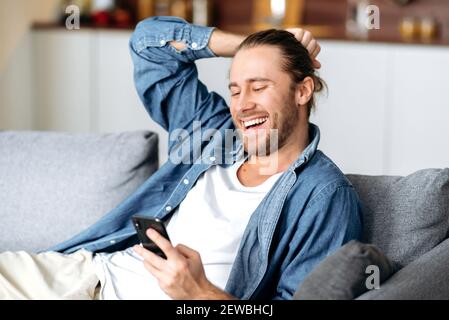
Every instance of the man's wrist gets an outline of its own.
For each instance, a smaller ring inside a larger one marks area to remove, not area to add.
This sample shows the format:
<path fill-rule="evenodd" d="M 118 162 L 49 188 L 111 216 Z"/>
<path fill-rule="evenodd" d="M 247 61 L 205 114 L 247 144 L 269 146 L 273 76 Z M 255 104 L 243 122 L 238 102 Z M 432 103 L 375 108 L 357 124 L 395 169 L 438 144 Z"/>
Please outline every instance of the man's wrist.
<path fill-rule="evenodd" d="M 236 298 L 222 290 L 213 285 L 211 282 L 207 281 L 205 285 L 205 287 L 198 296 L 197 299 L 200 300 L 236 300 Z"/>
<path fill-rule="evenodd" d="M 225 32 L 215 28 L 211 35 L 209 42 L 209 47 L 216 56 L 225 57 L 233 57 L 237 51 L 237 49 L 242 42 L 245 38 L 245 36 L 238 35 Z"/>

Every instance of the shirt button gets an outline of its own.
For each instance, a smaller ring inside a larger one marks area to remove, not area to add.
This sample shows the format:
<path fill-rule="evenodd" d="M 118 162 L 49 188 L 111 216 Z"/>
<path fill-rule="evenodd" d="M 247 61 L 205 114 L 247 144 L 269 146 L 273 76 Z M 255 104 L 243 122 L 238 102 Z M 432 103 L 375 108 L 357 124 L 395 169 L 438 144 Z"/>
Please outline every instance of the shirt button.
<path fill-rule="evenodd" d="M 117 242 L 115 240 L 111 240 L 110 243 L 111 244 L 115 244 Z"/>
<path fill-rule="evenodd" d="M 160 43 L 163 47 L 166 43 L 166 41 L 164 40 L 160 40 Z"/>
<path fill-rule="evenodd" d="M 212 156 L 211 158 L 210 156 L 210 161 L 213 162 L 217 161 L 216 160 L 216 157 Z"/>
<path fill-rule="evenodd" d="M 172 210 L 172 207 L 170 206 L 168 206 L 164 209 L 168 212 Z"/>
<path fill-rule="evenodd" d="M 199 46 L 198 45 L 196 42 L 193 42 L 191 45 L 192 48 L 195 49 Z"/>
<path fill-rule="evenodd" d="M 189 180 L 188 179 L 184 179 L 183 182 L 186 186 L 187 185 L 189 184 Z"/>

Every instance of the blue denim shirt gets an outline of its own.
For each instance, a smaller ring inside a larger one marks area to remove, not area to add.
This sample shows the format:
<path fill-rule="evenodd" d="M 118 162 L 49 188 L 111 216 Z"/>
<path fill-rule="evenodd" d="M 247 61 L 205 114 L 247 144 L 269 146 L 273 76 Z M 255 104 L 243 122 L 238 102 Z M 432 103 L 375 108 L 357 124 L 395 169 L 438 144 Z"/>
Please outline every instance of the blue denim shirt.
<path fill-rule="evenodd" d="M 234 126 L 229 109 L 222 97 L 208 90 L 199 80 L 195 60 L 214 56 L 208 45 L 213 28 L 191 25 L 181 19 L 170 17 L 153 17 L 139 23 L 130 41 L 130 49 L 135 68 L 135 81 L 138 94 L 151 117 L 171 134 L 182 129 L 185 134 L 169 141 L 169 155 L 174 155 L 181 150 L 191 150 L 193 146 L 191 137 L 199 130 L 217 129 L 214 134 L 200 142 L 201 152 L 192 151 L 181 163 L 167 162 L 136 191 L 118 206 L 89 228 L 67 241 L 50 249 L 67 253 L 83 248 L 95 252 L 103 251 L 110 252 L 123 249 L 138 242 L 130 217 L 137 214 L 167 219 L 183 200 L 200 176 L 213 165 L 230 166 L 243 146 L 238 139 L 230 146 L 223 143 L 225 136 Z M 350 183 L 332 161 L 317 149 L 320 135 L 318 127 L 310 123 L 310 143 L 288 170 L 283 173 L 252 215 L 243 236 L 225 291 L 241 299 L 290 299 L 306 276 L 319 262 L 350 240 L 360 238 L 362 227 L 361 206 L 357 195 Z M 188 46 L 180 52 L 167 43 L 173 41 L 184 41 Z M 200 125 L 193 126 L 194 121 L 199 121 Z"/>

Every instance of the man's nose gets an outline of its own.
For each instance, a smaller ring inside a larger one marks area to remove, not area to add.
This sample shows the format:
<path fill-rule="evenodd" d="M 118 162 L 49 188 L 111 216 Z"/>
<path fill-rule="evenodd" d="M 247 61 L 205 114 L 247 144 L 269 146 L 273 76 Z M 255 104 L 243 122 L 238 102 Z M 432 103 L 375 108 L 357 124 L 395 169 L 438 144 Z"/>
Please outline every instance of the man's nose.
<path fill-rule="evenodd" d="M 241 93 L 240 98 L 238 102 L 238 111 L 242 113 L 243 113 L 248 110 L 250 110 L 256 107 L 256 103 L 252 100 L 250 95 Z"/>

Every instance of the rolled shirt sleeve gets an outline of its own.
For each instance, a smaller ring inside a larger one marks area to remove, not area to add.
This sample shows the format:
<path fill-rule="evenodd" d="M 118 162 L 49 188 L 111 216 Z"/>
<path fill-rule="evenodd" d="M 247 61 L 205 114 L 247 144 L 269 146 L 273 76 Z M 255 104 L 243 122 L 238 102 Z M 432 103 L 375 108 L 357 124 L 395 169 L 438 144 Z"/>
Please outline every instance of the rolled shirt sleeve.
<path fill-rule="evenodd" d="M 137 92 L 145 108 L 154 121 L 170 133 L 176 129 L 189 129 L 194 121 L 201 121 L 203 128 L 218 126 L 219 121 L 230 116 L 225 100 L 219 95 L 213 92 L 209 92 L 207 88 L 198 78 L 198 73 L 195 61 L 199 59 L 215 57 L 208 44 L 214 28 L 210 27 L 192 25 L 182 19 L 174 17 L 153 17 L 142 21 L 137 26 L 130 40 L 130 51 L 134 66 L 134 79 Z M 171 45 L 169 45 L 173 41 L 186 43 L 186 49 L 178 50 Z M 174 146 L 169 143 L 169 151 Z"/>

